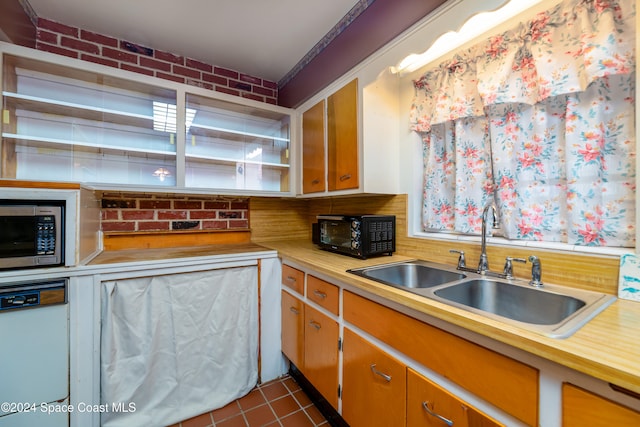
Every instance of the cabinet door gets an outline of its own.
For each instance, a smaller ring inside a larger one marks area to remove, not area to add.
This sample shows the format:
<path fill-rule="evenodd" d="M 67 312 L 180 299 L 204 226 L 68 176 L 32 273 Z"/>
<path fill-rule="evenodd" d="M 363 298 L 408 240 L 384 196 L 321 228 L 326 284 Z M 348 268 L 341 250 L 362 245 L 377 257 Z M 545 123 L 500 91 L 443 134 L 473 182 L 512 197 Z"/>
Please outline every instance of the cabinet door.
<path fill-rule="evenodd" d="M 562 411 L 562 423 L 563 427 L 581 427 L 585 426 L 594 427 L 629 426 L 636 426 L 640 425 L 640 413 L 604 398 L 572 385 L 565 383 L 562 389 L 563 396 Z"/>
<path fill-rule="evenodd" d="M 288 359 L 302 371 L 304 370 L 304 303 L 283 290 L 281 303 L 282 311 L 282 330 L 281 334 L 282 346 L 282 351 Z"/>
<path fill-rule="evenodd" d="M 344 333 L 343 362 L 343 371 L 342 416 L 351 427 L 378 427 L 404 426 L 406 419 L 406 369 L 403 364 L 349 330 L 345 328 Z"/>
<path fill-rule="evenodd" d="M 338 409 L 338 350 L 339 328 L 338 323 L 306 304 L 304 318 L 305 316 L 304 373 L 307 378 L 322 395 L 334 408 Z"/>
<path fill-rule="evenodd" d="M 327 98 L 327 134 L 328 156 L 328 191 L 358 188 L 359 183 L 358 172 L 358 133 L 357 96 L 357 78 Z"/>
<path fill-rule="evenodd" d="M 303 187 L 303 193 L 308 193 L 321 192 L 325 191 L 325 157 L 324 134 L 325 121 L 324 117 L 325 111 L 325 101 L 323 100 L 303 113 L 302 147 L 303 163 L 302 171 Z"/>
<path fill-rule="evenodd" d="M 502 425 L 459 399 L 443 388 L 430 381 L 408 367 L 407 374 L 407 427 L 423 427 L 427 426 L 440 427 L 447 425 L 451 425 L 459 427 L 497 427 Z"/>

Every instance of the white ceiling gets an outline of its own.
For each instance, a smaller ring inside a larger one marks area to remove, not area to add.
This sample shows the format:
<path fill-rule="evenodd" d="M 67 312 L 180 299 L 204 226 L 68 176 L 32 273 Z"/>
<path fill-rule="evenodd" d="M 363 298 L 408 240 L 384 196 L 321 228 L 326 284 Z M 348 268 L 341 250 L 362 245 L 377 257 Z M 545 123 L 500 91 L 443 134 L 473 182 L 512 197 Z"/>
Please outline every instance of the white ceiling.
<path fill-rule="evenodd" d="M 183 56 L 277 82 L 289 72 L 305 55 L 320 40 L 357 4 L 358 0 L 107 0 L 27 0 L 37 16 L 128 41 L 133 43 Z"/>

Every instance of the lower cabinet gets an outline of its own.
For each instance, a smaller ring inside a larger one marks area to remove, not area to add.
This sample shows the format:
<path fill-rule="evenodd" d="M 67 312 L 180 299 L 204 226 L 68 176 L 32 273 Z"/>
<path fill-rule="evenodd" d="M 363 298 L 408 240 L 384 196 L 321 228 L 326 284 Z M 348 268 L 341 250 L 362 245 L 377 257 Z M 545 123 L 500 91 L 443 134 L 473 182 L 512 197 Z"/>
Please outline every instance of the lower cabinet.
<path fill-rule="evenodd" d="M 582 427 L 586 426 L 593 427 L 630 426 L 640 426 L 640 413 L 614 402 L 568 383 L 564 383 L 562 389 L 562 427 Z"/>
<path fill-rule="evenodd" d="M 351 427 L 383 427 L 404 426 L 406 418 L 406 366 L 348 329 L 344 328 L 343 359 L 342 416 Z"/>
<path fill-rule="evenodd" d="M 432 382 L 409 367 L 407 373 L 407 427 L 441 427 L 446 425 L 460 427 L 497 427 L 503 425 L 462 401 L 448 391 Z"/>
<path fill-rule="evenodd" d="M 282 351 L 286 357 L 302 371 L 304 370 L 304 303 L 287 292 L 282 291 L 281 304 L 282 325 L 281 336 Z"/>
<path fill-rule="evenodd" d="M 304 310 L 304 366 L 301 370 L 306 377 L 334 408 L 338 408 L 338 354 L 339 326 L 337 322 L 313 308 L 307 305 Z"/>

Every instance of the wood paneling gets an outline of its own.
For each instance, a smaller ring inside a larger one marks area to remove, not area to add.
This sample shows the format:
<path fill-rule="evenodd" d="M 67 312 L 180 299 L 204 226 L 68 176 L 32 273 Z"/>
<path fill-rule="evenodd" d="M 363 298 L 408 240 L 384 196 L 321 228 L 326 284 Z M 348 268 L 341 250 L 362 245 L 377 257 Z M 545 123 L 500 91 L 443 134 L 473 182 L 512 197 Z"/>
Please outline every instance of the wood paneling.
<path fill-rule="evenodd" d="M 261 197 L 252 197 L 250 200 L 250 215 L 251 241 L 258 243 L 264 241 L 300 239 L 311 239 L 311 228 L 308 219 L 308 204 L 306 200 L 273 198 Z"/>
<path fill-rule="evenodd" d="M 105 233 L 103 237 L 104 250 L 109 251 L 114 251 L 132 249 L 175 248 L 210 245 L 222 245 L 236 243 L 236 244 L 249 243 L 251 239 L 251 235 L 249 230 L 225 230 L 223 231 L 201 232 L 190 231 L 186 232 L 169 231 L 171 232 L 139 232 L 117 233 Z"/>

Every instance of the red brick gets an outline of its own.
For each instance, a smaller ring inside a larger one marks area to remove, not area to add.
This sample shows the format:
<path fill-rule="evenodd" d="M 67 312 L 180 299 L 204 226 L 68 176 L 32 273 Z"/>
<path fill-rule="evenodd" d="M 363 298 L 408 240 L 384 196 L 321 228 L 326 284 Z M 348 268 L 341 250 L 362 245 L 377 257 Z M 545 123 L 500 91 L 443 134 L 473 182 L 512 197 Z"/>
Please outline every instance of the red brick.
<path fill-rule="evenodd" d="M 180 76 L 176 76 L 171 74 L 164 73 L 157 71 L 156 73 L 156 77 L 157 77 L 181 83 L 185 83 L 185 78 Z"/>
<path fill-rule="evenodd" d="M 50 45 L 44 43 L 38 42 L 37 45 L 37 50 L 45 51 L 48 52 L 69 57 L 74 58 L 78 58 L 78 52 Z"/>
<path fill-rule="evenodd" d="M 214 89 L 213 88 L 213 84 L 200 81 L 191 79 L 186 79 L 186 84 L 210 90 Z"/>
<path fill-rule="evenodd" d="M 134 72 L 145 75 L 152 76 L 153 76 L 155 71 L 131 65 L 124 63 L 123 62 L 120 66 L 121 69 Z"/>
<path fill-rule="evenodd" d="M 269 81 L 264 79 L 262 85 L 267 88 L 274 89 L 274 90 L 278 89 L 278 86 L 276 82 Z"/>
<path fill-rule="evenodd" d="M 239 220 L 235 219 L 237 220 L 229 220 L 229 228 L 248 228 L 249 226 L 248 221 L 246 220 Z"/>
<path fill-rule="evenodd" d="M 213 66 L 209 64 L 189 58 L 187 58 L 186 61 L 186 66 L 192 68 L 200 70 L 205 72 L 210 73 L 213 71 Z"/>
<path fill-rule="evenodd" d="M 158 211 L 158 219 L 187 219 L 188 217 L 188 212 L 184 210 L 176 211 L 170 210 L 172 211 Z"/>
<path fill-rule="evenodd" d="M 156 50 L 153 56 L 157 59 L 181 65 L 184 65 L 185 61 L 184 62 L 184 57 L 177 55 L 172 54 L 167 52 Z"/>
<path fill-rule="evenodd" d="M 138 56 L 134 54 L 114 49 L 107 47 L 103 47 L 102 52 L 103 56 L 120 61 L 122 61 L 137 64 Z"/>
<path fill-rule="evenodd" d="M 133 53 L 137 55 L 146 56 L 153 56 L 153 49 L 137 44 L 128 41 L 122 40 L 120 42 L 120 49 L 128 51 Z"/>
<path fill-rule="evenodd" d="M 80 30 L 80 38 L 86 41 L 97 43 L 108 46 L 113 47 L 118 47 L 118 40 L 115 38 L 96 33 L 84 30 Z"/>
<path fill-rule="evenodd" d="M 37 32 L 37 39 L 40 41 L 47 43 L 54 44 L 58 45 L 58 34 L 47 31 L 42 29 L 38 29 Z"/>
<path fill-rule="evenodd" d="M 192 210 L 190 211 L 189 212 L 189 218 L 192 219 L 214 219 L 218 216 L 216 211 L 208 210 Z"/>
<path fill-rule="evenodd" d="M 202 209 L 202 201 L 196 200 L 175 200 L 174 203 L 174 209 Z"/>
<path fill-rule="evenodd" d="M 93 54 L 99 54 L 99 47 L 95 44 L 76 39 L 71 38 L 63 36 L 61 40 L 61 46 L 80 51 Z"/>
<path fill-rule="evenodd" d="M 276 98 L 265 98 L 264 102 L 267 103 L 274 105 L 278 105 L 277 100 Z"/>
<path fill-rule="evenodd" d="M 119 64 L 117 61 L 115 61 L 108 59 L 87 54 L 82 54 L 80 58 L 80 59 L 91 62 L 99 64 L 113 67 L 118 68 Z"/>
<path fill-rule="evenodd" d="M 122 220 L 135 220 L 150 219 L 154 219 L 154 210 L 122 210 Z"/>
<path fill-rule="evenodd" d="M 140 57 L 139 65 L 149 68 L 151 68 L 167 72 L 171 72 L 171 64 L 169 63 L 145 57 Z"/>
<path fill-rule="evenodd" d="M 225 86 L 229 85 L 228 84 L 228 79 L 223 77 L 214 75 L 212 74 L 202 73 L 202 80 L 220 85 Z"/>
<path fill-rule="evenodd" d="M 246 99 L 250 99 L 255 100 L 260 102 L 264 102 L 265 101 L 264 97 L 249 93 L 243 92 L 241 96 Z"/>
<path fill-rule="evenodd" d="M 229 202 L 223 201 L 205 201 L 204 206 L 205 209 L 229 209 Z"/>
<path fill-rule="evenodd" d="M 197 79 L 200 79 L 201 74 L 200 71 L 195 70 L 181 66 L 175 65 L 173 67 L 173 73 L 176 74 Z"/>
<path fill-rule="evenodd" d="M 254 86 L 253 91 L 254 93 L 265 96 L 273 97 L 275 95 L 274 94 L 273 90 L 262 87 L 256 86 Z"/>
<path fill-rule="evenodd" d="M 101 226 L 102 230 L 106 232 L 111 231 L 135 231 L 135 222 L 102 222 Z"/>
<path fill-rule="evenodd" d="M 220 86 L 216 86 L 215 89 L 217 91 L 222 93 L 226 93 L 231 95 L 240 96 L 240 92 L 236 90 L 234 90 L 224 87 Z"/>
<path fill-rule="evenodd" d="M 228 227 L 227 221 L 202 221 L 202 229 L 227 229 Z"/>
<path fill-rule="evenodd" d="M 161 230 L 169 230 L 170 222 L 166 221 L 139 221 L 138 224 L 138 231 Z"/>
<path fill-rule="evenodd" d="M 57 22 L 42 18 L 38 18 L 38 27 L 42 28 L 58 33 L 78 38 L 79 34 L 79 29 L 75 27 L 68 26 Z"/>
<path fill-rule="evenodd" d="M 169 209 L 171 206 L 171 201 L 169 200 L 141 200 L 140 203 L 140 208 L 143 209 Z"/>
<path fill-rule="evenodd" d="M 231 78 L 236 79 L 239 77 L 238 72 L 228 69 L 220 67 L 214 67 L 214 74 L 215 74 Z"/>
<path fill-rule="evenodd" d="M 250 83 L 256 85 L 262 85 L 262 79 L 260 78 L 245 74 L 240 74 L 239 79 L 242 81 Z"/>
<path fill-rule="evenodd" d="M 119 218 L 119 212 L 118 210 L 104 209 L 101 211 L 102 215 L 102 220 L 118 220 Z"/>
<path fill-rule="evenodd" d="M 247 201 L 233 201 L 235 202 L 231 202 L 231 206 L 230 209 L 241 210 L 247 210 L 249 207 L 249 202 Z"/>

